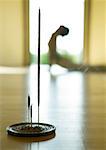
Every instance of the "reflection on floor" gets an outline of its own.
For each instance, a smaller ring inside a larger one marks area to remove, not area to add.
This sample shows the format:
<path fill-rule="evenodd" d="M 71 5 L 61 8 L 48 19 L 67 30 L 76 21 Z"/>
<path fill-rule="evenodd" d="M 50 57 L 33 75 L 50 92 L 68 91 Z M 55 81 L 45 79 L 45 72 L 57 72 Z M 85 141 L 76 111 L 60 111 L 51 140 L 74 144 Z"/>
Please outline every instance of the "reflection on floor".
<path fill-rule="evenodd" d="M 60 68 L 56 66 L 52 69 L 52 73 L 49 72 L 48 66 L 41 66 L 41 79 L 40 116 L 40 122 L 44 122 L 49 123 L 55 125 L 57 129 L 55 138 L 51 140 L 39 143 L 34 142 L 32 143 L 27 138 L 24 142 L 22 138 L 15 138 L 7 135 L 5 130 L 7 126 L 18 122 L 27 121 L 28 117 L 27 116 L 27 95 L 30 94 L 31 96 L 31 102 L 33 105 L 33 121 L 37 121 L 37 69 L 35 65 L 28 67 L 28 72 L 20 70 L 20 73 L 12 72 L 12 75 L 8 70 L 8 74 L 5 72 L 0 74 L 0 150 L 62 150 L 105 150 L 106 148 L 106 101 L 106 73 L 84 73 L 75 71 L 69 72 Z"/>

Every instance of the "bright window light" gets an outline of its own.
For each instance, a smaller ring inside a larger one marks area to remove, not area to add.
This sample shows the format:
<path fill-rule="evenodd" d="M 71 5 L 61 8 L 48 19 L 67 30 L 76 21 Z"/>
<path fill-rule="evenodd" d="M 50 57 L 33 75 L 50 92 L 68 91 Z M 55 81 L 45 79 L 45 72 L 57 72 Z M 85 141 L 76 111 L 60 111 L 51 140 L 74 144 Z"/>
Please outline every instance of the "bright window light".
<path fill-rule="evenodd" d="M 83 48 L 83 41 L 84 21 L 84 0 L 30 0 L 30 51 L 32 54 L 36 54 L 37 53 L 38 29 L 38 10 L 40 6 L 41 12 L 41 53 L 44 53 L 48 51 L 48 43 L 51 36 L 53 32 L 55 32 L 60 25 L 63 25 L 69 28 L 69 33 L 67 36 L 63 37 L 59 36 L 57 39 L 57 49 L 61 51 L 64 50 L 70 54 L 79 54 L 82 52 Z"/>

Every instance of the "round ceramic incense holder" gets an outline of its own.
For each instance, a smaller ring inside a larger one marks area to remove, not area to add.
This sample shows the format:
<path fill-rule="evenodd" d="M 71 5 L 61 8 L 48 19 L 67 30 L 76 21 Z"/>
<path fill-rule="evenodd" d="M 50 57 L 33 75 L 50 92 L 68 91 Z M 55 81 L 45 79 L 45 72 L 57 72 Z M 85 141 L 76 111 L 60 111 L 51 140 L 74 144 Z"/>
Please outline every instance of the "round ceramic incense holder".
<path fill-rule="evenodd" d="M 8 127 L 7 126 L 7 131 L 9 135 L 11 135 L 21 137 L 43 137 L 51 135 L 54 135 L 55 137 L 55 130 L 56 130 L 55 126 L 49 124 L 43 123 L 29 123 L 25 122 L 27 123 L 19 123 L 12 125 Z"/>

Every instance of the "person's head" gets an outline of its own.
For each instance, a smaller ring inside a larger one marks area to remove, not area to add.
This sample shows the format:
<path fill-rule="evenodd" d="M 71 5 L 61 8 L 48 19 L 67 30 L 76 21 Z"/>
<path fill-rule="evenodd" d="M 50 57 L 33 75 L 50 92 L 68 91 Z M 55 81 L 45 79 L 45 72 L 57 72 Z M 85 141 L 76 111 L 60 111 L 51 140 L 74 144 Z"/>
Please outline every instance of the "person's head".
<path fill-rule="evenodd" d="M 60 26 L 58 30 L 58 35 L 64 36 L 68 34 L 69 33 L 69 29 L 68 28 L 64 26 Z"/>

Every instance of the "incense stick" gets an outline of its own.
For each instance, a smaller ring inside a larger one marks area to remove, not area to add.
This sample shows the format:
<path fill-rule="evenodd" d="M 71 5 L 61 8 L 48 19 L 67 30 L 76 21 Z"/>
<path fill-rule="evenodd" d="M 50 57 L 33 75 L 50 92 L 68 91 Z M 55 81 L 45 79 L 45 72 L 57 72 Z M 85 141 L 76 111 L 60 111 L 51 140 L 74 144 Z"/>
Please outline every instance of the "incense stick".
<path fill-rule="evenodd" d="M 29 123 L 29 119 L 30 107 L 30 96 L 28 94 L 28 121 Z"/>
<path fill-rule="evenodd" d="M 38 124 L 39 122 L 39 113 L 40 99 L 40 18 L 41 20 L 40 16 L 41 18 L 40 9 L 39 7 L 38 20 Z"/>
<path fill-rule="evenodd" d="M 28 94 L 28 110 L 30 106 L 30 96 Z"/>
<path fill-rule="evenodd" d="M 31 128 L 32 126 L 32 104 L 30 107 L 30 111 L 31 123 Z"/>

